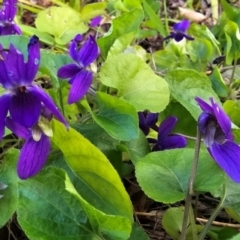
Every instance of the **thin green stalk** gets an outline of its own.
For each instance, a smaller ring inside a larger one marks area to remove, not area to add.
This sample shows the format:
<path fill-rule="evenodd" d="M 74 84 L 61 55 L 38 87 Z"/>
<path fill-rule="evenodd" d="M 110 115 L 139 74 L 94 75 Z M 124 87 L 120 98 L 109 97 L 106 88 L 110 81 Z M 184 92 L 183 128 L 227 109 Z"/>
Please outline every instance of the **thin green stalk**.
<path fill-rule="evenodd" d="M 188 224 L 189 213 L 191 206 L 192 195 L 194 194 L 193 187 L 196 174 L 199 156 L 200 147 L 201 143 L 201 134 L 199 128 L 197 128 L 196 144 L 195 149 L 194 159 L 192 168 L 191 175 L 189 180 L 188 189 L 187 195 L 185 201 L 185 208 L 183 222 L 182 227 L 182 231 L 179 240 L 184 240 L 186 239 L 186 235 Z"/>
<path fill-rule="evenodd" d="M 164 1 L 163 5 L 164 3 L 164 11 L 165 21 L 166 35 L 167 37 L 169 34 L 169 28 L 167 14 L 168 16 L 167 11 L 167 1 L 165 0 Z"/>
<path fill-rule="evenodd" d="M 237 64 L 237 60 L 235 57 L 234 62 L 234 63 L 231 76 L 230 81 L 231 84 L 233 82 L 236 69 Z"/>
<path fill-rule="evenodd" d="M 197 229 L 195 221 L 195 217 L 193 209 L 191 205 L 190 206 L 189 215 L 190 221 L 192 232 L 192 240 L 198 240 L 197 233 Z"/>
<path fill-rule="evenodd" d="M 222 209 L 223 208 L 222 205 L 225 199 L 226 198 L 222 198 L 218 205 L 210 217 L 203 230 L 199 236 L 199 240 L 204 240 L 205 237 L 208 231 L 211 226 L 212 223 L 215 219 L 219 213 Z"/>
<path fill-rule="evenodd" d="M 65 117 L 64 105 L 63 101 L 63 97 L 61 89 L 61 85 L 60 85 L 58 90 L 60 101 L 60 105 L 63 116 Z"/>

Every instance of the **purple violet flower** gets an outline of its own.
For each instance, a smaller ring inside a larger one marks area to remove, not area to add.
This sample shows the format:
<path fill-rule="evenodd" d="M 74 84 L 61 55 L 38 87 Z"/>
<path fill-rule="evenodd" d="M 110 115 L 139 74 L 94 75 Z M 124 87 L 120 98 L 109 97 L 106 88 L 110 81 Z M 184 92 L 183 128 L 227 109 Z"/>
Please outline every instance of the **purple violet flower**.
<path fill-rule="evenodd" d="M 1 36 L 5 35 L 20 34 L 22 33 L 21 30 L 14 21 L 14 18 L 16 14 L 17 10 L 17 0 L 3 0 L 3 3 L 2 8 L 0 11 L 0 34 Z"/>
<path fill-rule="evenodd" d="M 173 134 L 171 133 L 177 122 L 177 118 L 173 116 L 170 116 L 164 120 L 160 125 L 158 129 L 158 136 L 157 140 L 152 138 L 150 138 L 148 139 L 149 143 L 151 143 L 155 144 L 152 149 L 152 151 L 156 151 L 168 149 L 183 148 L 186 146 L 186 141 L 185 137 L 175 134 Z"/>
<path fill-rule="evenodd" d="M 102 16 L 96 16 L 95 18 L 91 19 L 90 26 L 91 28 L 92 26 L 92 28 L 97 26 L 100 25 L 100 24 L 102 20 Z"/>
<path fill-rule="evenodd" d="M 9 117 L 6 118 L 6 126 L 14 133 L 19 137 L 25 139 L 26 141 L 21 150 L 17 166 L 17 171 L 19 178 L 24 179 L 30 178 L 38 173 L 43 167 L 46 162 L 47 158 L 49 154 L 51 145 L 50 142 L 49 137 L 52 136 L 52 129 L 48 130 L 46 126 L 49 125 L 49 121 L 51 120 L 52 116 L 51 111 L 43 106 L 42 113 L 40 117 L 38 122 L 31 128 L 27 128 L 15 122 Z"/>
<path fill-rule="evenodd" d="M 77 35 L 73 40 L 70 46 L 69 53 L 71 57 L 76 63 L 73 63 L 62 66 L 58 71 L 58 77 L 63 78 L 71 78 L 68 82 L 72 85 L 69 94 L 68 99 L 68 103 L 71 104 L 76 102 L 83 98 L 87 92 L 91 85 L 93 78 L 93 73 L 86 69 L 91 63 L 95 61 L 99 54 L 99 49 L 95 40 L 93 36 L 90 36 L 80 49 L 78 49 L 79 35 Z"/>
<path fill-rule="evenodd" d="M 233 181 L 240 183 L 240 146 L 233 141 L 233 136 L 231 130 L 231 122 L 229 118 L 226 114 L 216 102 L 214 102 L 213 98 L 210 98 L 210 105 L 198 97 L 195 98 L 203 112 L 199 117 L 198 122 L 199 129 L 204 138 L 204 142 L 211 156 Z"/>
<path fill-rule="evenodd" d="M 139 127 L 147 137 L 148 133 L 149 135 L 150 128 L 152 128 L 157 131 L 158 131 L 158 128 L 156 124 L 158 120 L 158 115 L 160 114 L 156 113 L 140 112 L 138 113 L 139 119 Z"/>
<path fill-rule="evenodd" d="M 58 110 L 52 99 L 39 87 L 33 84 L 33 81 L 39 67 L 40 55 L 40 48 L 37 36 L 33 36 L 30 40 L 28 46 L 28 61 L 24 63 L 24 57 L 22 53 L 11 44 L 8 50 L 4 49 L 0 44 L 1 59 L 0 57 L 0 84 L 8 91 L 0 96 L 0 105 L 1 109 L 0 114 L 0 140 L 4 134 L 5 120 L 8 112 L 8 110 L 13 121 L 27 128 L 32 127 L 38 120 L 41 113 L 42 105 L 43 104 L 47 107 L 58 120 L 67 125 L 66 121 L 62 115 Z"/>
<path fill-rule="evenodd" d="M 188 40 L 194 40 L 194 38 L 190 36 L 187 35 L 186 32 L 188 29 L 190 25 L 190 22 L 187 20 L 182 20 L 181 22 L 177 23 L 175 23 L 173 27 L 174 31 L 175 32 L 171 32 L 169 36 L 165 37 L 164 40 L 170 39 L 171 38 L 175 40 L 176 42 L 180 42 L 182 39 L 186 38 Z"/>

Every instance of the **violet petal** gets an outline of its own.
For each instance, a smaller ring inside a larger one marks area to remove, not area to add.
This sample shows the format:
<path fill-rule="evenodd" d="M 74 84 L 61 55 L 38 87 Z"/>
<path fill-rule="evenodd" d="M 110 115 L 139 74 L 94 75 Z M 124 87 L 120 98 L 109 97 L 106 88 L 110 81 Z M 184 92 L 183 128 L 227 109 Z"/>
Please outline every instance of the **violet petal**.
<path fill-rule="evenodd" d="M 187 38 L 185 39 L 192 41 L 190 40 L 194 40 L 194 38 L 188 35 L 183 33 L 184 38 Z"/>
<path fill-rule="evenodd" d="M 73 40 L 72 41 L 69 48 L 69 54 L 74 61 L 78 63 L 78 47 L 77 42 L 75 39 Z"/>
<path fill-rule="evenodd" d="M 33 85 L 31 89 L 31 91 L 35 96 L 38 100 L 38 101 L 42 102 L 45 106 L 46 107 L 50 110 L 55 117 L 65 125 L 68 126 L 68 124 L 65 119 L 62 115 L 53 101 L 49 95 L 42 90 L 42 89 L 35 85 Z"/>
<path fill-rule="evenodd" d="M 102 16 L 96 16 L 96 17 L 92 19 L 91 18 L 90 27 L 95 27 L 99 25 L 102 19 Z"/>
<path fill-rule="evenodd" d="M 2 8 L 0 12 L 0 20 L 3 21 L 12 22 L 16 14 L 17 10 L 17 0 L 3 0 L 3 4 Z"/>
<path fill-rule="evenodd" d="M 180 42 L 182 40 L 184 40 L 182 39 L 186 36 L 181 32 L 178 32 L 174 34 L 174 39 L 176 42 Z"/>
<path fill-rule="evenodd" d="M 92 63 L 94 61 L 95 61 L 98 56 L 99 52 L 99 49 L 95 40 L 93 36 L 90 36 L 87 41 L 86 41 L 82 47 L 79 52 L 78 61 L 81 67 L 86 67 Z"/>
<path fill-rule="evenodd" d="M 169 39 L 173 39 L 175 35 L 175 33 L 173 32 L 171 32 L 170 35 L 167 36 L 163 39 L 164 41 Z"/>
<path fill-rule="evenodd" d="M 200 98 L 198 97 L 195 98 L 195 99 L 199 105 L 202 110 L 202 111 L 214 114 L 213 109 L 210 105 Z"/>
<path fill-rule="evenodd" d="M 63 78 L 70 78 L 72 77 L 80 71 L 81 71 L 81 69 L 78 65 L 74 64 L 69 64 L 62 66 L 58 71 L 58 77 Z"/>
<path fill-rule="evenodd" d="M 208 123 L 212 117 L 212 115 L 210 113 L 204 112 L 202 113 L 201 113 L 198 119 L 198 125 L 201 133 L 204 134 L 205 134 Z"/>
<path fill-rule="evenodd" d="M 39 67 L 40 61 L 40 48 L 39 41 L 38 37 L 34 35 L 34 36 L 31 37 L 28 46 L 28 61 L 26 65 L 26 71 L 25 73 L 26 83 L 31 84 L 34 79 L 34 78 L 36 75 Z"/>
<path fill-rule="evenodd" d="M 83 98 L 86 93 L 91 85 L 93 77 L 93 74 L 90 72 L 86 70 L 82 70 L 82 71 L 75 75 L 73 81 L 72 80 L 72 85 L 69 94 L 68 99 L 68 103 L 71 104 L 76 102 Z"/>
<path fill-rule="evenodd" d="M 5 94 L 1 96 L 0 97 L 0 104 L 1 108 L 0 115 L 0 138 L 1 140 L 4 134 L 5 125 L 5 121 L 9 107 L 10 102 L 11 98 L 11 95 L 9 94 Z"/>
<path fill-rule="evenodd" d="M 7 87 L 10 88 L 16 88 L 16 86 L 24 86 L 26 82 L 25 75 L 26 67 L 25 69 L 24 57 L 22 53 L 16 49 L 14 45 L 10 44 L 8 53 L 6 56 L 4 61 L 3 61 L 5 65 L 6 73 L 8 76 L 8 80 L 11 87 Z"/>
<path fill-rule="evenodd" d="M 214 120 L 210 120 L 207 125 L 204 135 L 204 142 L 207 147 L 209 147 L 214 143 L 216 139 L 215 140 L 216 129 L 217 131 L 216 126 L 216 122 Z"/>
<path fill-rule="evenodd" d="M 170 116 L 168 117 L 164 120 L 162 122 L 159 127 L 158 132 L 158 139 L 161 139 L 166 137 L 170 134 L 177 122 L 177 118 L 173 116 Z"/>
<path fill-rule="evenodd" d="M 19 178 L 24 179 L 26 179 L 35 175 L 42 169 L 47 159 L 50 149 L 50 141 L 48 137 L 43 134 L 42 135 L 39 141 L 36 141 L 31 137 L 27 140 L 22 148 L 17 166 L 17 170 Z"/>
<path fill-rule="evenodd" d="M 22 32 L 18 25 L 14 23 L 13 23 L 10 25 L 2 26 L 0 30 L 0 32 L 1 36 L 6 35 L 12 35 L 16 34 L 20 35 Z"/>
<path fill-rule="evenodd" d="M 186 141 L 185 137 L 177 135 L 173 135 L 175 134 L 171 135 L 165 138 L 160 139 L 158 142 L 158 144 L 161 150 L 169 149 L 182 148 L 186 147 L 187 142 Z"/>
<path fill-rule="evenodd" d="M 34 93 L 31 87 L 30 87 L 24 91 L 17 90 L 16 94 L 12 96 L 12 98 L 9 109 L 10 113 L 10 117 L 11 116 L 13 121 L 18 123 L 26 127 L 31 127 L 37 122 L 40 115 L 41 109 L 41 103 Z"/>
<path fill-rule="evenodd" d="M 218 164 L 227 174 L 232 180 L 238 183 L 240 183 L 240 158 L 239 160 L 240 152 L 240 146 L 237 144 L 231 141 L 226 141 L 224 144 L 220 145 L 215 143 L 208 149 L 211 155 Z"/>
<path fill-rule="evenodd" d="M 218 104 L 214 102 L 213 98 L 210 98 L 210 100 L 212 104 L 213 111 L 217 121 L 224 133 L 228 136 L 229 132 L 231 132 L 231 123 L 230 119 Z"/>
<path fill-rule="evenodd" d="M 15 134 L 19 137 L 21 138 L 28 139 L 31 135 L 31 131 L 27 128 L 15 122 L 9 117 L 7 117 L 6 120 L 5 124 L 7 128 L 8 128 Z"/>
<path fill-rule="evenodd" d="M 150 127 L 154 125 L 158 120 L 158 115 L 160 114 L 156 113 L 148 113 L 146 117 L 146 121 L 145 119 L 146 123 L 146 125 Z"/>
<path fill-rule="evenodd" d="M 187 20 L 182 20 L 181 22 L 175 23 L 173 27 L 174 31 L 179 32 L 186 32 L 190 25 L 190 22 Z"/>

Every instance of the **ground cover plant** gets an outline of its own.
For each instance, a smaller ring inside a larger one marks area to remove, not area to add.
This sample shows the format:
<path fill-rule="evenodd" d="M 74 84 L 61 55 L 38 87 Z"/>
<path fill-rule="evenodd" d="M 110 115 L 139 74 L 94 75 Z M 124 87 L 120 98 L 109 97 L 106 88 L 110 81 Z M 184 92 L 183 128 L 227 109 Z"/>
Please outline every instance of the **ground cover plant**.
<path fill-rule="evenodd" d="M 63 1 L 57 0 L 38 2 L 19 0 L 3 0 L 0 12 L 0 146 L 0 239 L 87 240 L 95 239 L 114 240 L 178 239 L 196 240 L 211 239 L 215 240 L 240 239 L 240 129 L 239 76 L 240 38 L 240 11 L 237 3 L 229 1 L 161 1 L 151 0 Z"/>

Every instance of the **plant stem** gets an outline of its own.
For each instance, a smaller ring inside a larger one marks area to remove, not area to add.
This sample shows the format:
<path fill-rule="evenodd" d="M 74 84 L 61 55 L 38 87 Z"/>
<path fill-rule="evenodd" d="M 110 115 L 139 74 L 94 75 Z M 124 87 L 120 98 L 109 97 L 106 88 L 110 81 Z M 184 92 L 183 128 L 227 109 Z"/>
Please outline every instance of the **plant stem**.
<path fill-rule="evenodd" d="M 185 208 L 183 222 L 182 227 L 182 231 L 179 240 L 185 240 L 186 238 L 186 233 L 188 225 L 188 221 L 189 213 L 191 206 L 192 195 L 194 194 L 193 187 L 194 181 L 196 174 L 199 156 L 200 147 L 201 143 L 201 134 L 199 128 L 197 128 L 196 144 L 195 149 L 194 159 L 192 168 L 191 175 L 189 180 L 188 189 L 187 195 L 185 201 Z"/>
<path fill-rule="evenodd" d="M 234 62 L 234 63 L 231 76 L 230 81 L 230 83 L 232 83 L 234 79 L 235 72 L 237 64 L 237 60 L 235 57 Z"/>
<path fill-rule="evenodd" d="M 165 21 L 166 35 L 167 37 L 169 34 L 169 28 L 167 16 L 168 16 L 167 9 L 167 1 L 165 0 L 164 1 L 163 5 L 164 3 L 164 11 Z"/>
<path fill-rule="evenodd" d="M 222 205 L 225 200 L 225 198 L 223 197 L 214 211 L 210 217 L 208 221 L 204 227 L 204 228 L 199 237 L 199 240 L 204 240 L 205 237 L 208 231 L 210 226 L 217 216 L 222 209 L 223 208 Z"/>
<path fill-rule="evenodd" d="M 198 240 L 197 233 L 197 229 L 195 221 L 195 218 L 192 206 L 190 205 L 189 215 L 190 221 L 192 232 L 192 240 Z"/>
<path fill-rule="evenodd" d="M 60 102 L 60 106 L 62 111 L 63 116 L 65 117 L 64 105 L 63 100 L 63 95 L 62 94 L 61 83 L 58 90 Z"/>

